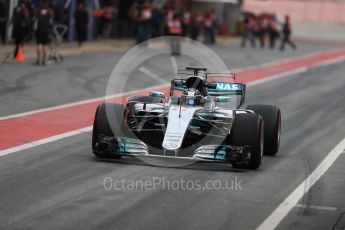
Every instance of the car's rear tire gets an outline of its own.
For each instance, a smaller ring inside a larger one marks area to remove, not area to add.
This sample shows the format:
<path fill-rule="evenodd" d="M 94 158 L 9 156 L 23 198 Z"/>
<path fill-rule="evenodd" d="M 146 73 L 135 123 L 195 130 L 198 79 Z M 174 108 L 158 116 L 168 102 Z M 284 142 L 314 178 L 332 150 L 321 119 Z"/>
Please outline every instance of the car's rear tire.
<path fill-rule="evenodd" d="M 262 117 L 258 115 L 254 114 L 245 113 L 243 114 L 237 114 L 234 119 L 234 122 L 232 128 L 232 145 L 239 146 L 251 146 L 251 153 L 250 158 L 248 164 L 244 165 L 240 162 L 232 162 L 233 168 L 243 168 L 243 167 L 251 169 L 255 169 L 259 168 L 262 162 L 263 152 L 263 144 L 264 126 Z"/>
<path fill-rule="evenodd" d="M 97 147 L 100 135 L 109 136 L 122 136 L 123 132 L 122 128 L 123 122 L 123 106 L 118 104 L 102 103 L 97 108 L 94 120 L 92 135 L 92 149 L 94 154 L 98 157 L 104 158 L 105 157 L 111 157 L 119 160 L 122 156 L 118 154 L 110 154 L 100 151 Z M 112 130 L 117 131 L 115 134 Z M 112 124 L 112 126 L 109 125 Z"/>
<path fill-rule="evenodd" d="M 274 155 L 278 152 L 280 143 L 281 125 L 281 114 L 280 110 L 277 106 L 269 105 L 262 105 L 258 104 L 256 105 L 248 105 L 246 109 L 251 110 L 258 114 L 262 116 L 264 120 L 264 127 L 265 131 L 264 140 L 264 154 L 273 156 Z"/>

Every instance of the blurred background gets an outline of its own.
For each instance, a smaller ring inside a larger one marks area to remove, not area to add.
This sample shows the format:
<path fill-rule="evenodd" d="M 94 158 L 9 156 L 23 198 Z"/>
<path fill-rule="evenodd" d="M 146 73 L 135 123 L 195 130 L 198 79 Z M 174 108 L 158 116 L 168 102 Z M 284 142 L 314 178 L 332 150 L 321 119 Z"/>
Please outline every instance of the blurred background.
<path fill-rule="evenodd" d="M 64 40 L 71 41 L 78 39 L 78 33 L 85 24 L 85 40 L 93 40 L 99 38 L 132 38 L 140 41 L 148 38 L 172 33 L 167 27 L 173 17 L 180 19 L 182 31 L 178 35 L 188 36 L 197 39 L 206 36 L 204 40 L 209 41 L 207 27 L 212 27 L 212 34 L 223 36 L 240 36 L 243 32 L 245 27 L 244 16 L 250 15 L 259 21 L 260 26 L 265 26 L 267 20 L 276 20 L 278 29 L 283 22 L 285 16 L 289 15 L 294 26 L 294 35 L 298 37 L 318 37 L 324 39 L 342 40 L 345 20 L 345 1 L 339 0 L 213 0 L 153 0 L 149 1 L 137 0 L 51 0 L 47 1 L 35 0 L 0 0 L 0 24 L 1 40 L 3 44 L 14 41 L 13 29 L 16 18 L 16 8 L 21 7 L 25 16 L 25 41 L 32 40 L 36 14 L 39 8 L 46 4 L 53 12 L 53 23 L 66 25 L 68 30 L 63 36 Z M 79 23 L 76 12 L 84 7 L 88 17 Z M 142 23 L 148 24 L 145 29 L 141 38 L 137 38 Z M 148 13 L 144 18 L 139 19 L 146 8 Z"/>

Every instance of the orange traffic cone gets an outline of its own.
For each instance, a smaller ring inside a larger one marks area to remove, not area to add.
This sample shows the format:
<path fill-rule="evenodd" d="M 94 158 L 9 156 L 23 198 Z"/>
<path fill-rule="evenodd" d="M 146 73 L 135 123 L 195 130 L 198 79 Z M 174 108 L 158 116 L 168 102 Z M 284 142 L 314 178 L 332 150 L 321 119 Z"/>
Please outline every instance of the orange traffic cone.
<path fill-rule="evenodd" d="M 18 50 L 17 55 L 15 59 L 17 62 L 23 62 L 25 61 L 25 57 L 23 52 L 22 45 L 20 45 Z"/>

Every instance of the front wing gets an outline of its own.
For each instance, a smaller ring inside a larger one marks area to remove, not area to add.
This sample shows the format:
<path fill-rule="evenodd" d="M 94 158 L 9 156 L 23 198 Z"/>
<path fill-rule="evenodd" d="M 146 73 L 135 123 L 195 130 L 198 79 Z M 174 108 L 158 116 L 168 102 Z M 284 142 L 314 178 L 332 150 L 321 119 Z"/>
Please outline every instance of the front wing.
<path fill-rule="evenodd" d="M 245 146 L 237 147 L 239 146 L 221 145 L 203 145 L 195 149 L 188 157 L 179 155 L 179 151 L 166 151 L 162 150 L 159 154 L 155 153 L 150 153 L 150 147 L 146 145 L 143 141 L 134 138 L 122 137 L 115 137 L 101 136 L 99 140 L 98 145 L 94 151 L 104 152 L 110 155 L 118 155 L 129 156 L 144 157 L 163 158 L 170 159 L 168 158 L 187 160 L 193 161 L 218 162 L 247 162 L 250 157 L 250 146 Z"/>

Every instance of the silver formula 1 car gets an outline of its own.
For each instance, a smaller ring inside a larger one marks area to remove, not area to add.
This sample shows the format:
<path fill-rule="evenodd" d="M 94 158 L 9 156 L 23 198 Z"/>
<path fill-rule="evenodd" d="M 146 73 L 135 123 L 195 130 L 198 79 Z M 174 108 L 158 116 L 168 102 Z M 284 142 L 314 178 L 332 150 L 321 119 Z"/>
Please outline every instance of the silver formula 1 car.
<path fill-rule="evenodd" d="M 123 156 L 155 157 L 171 159 L 181 158 L 187 160 L 230 163 L 234 168 L 242 168 L 257 169 L 261 164 L 263 155 L 275 155 L 278 151 L 280 140 L 281 118 L 280 110 L 277 106 L 267 105 L 249 105 L 245 109 L 241 109 L 245 99 L 246 85 L 241 83 L 235 83 L 233 74 L 210 74 L 205 68 L 187 67 L 186 70 L 179 70 L 177 76 L 171 81 L 170 96 L 166 97 L 164 92 L 152 92 L 147 96 L 132 96 L 125 105 L 106 103 L 100 104 L 97 109 L 94 120 L 92 139 L 92 145 L 93 153 L 99 157 L 111 157 L 119 159 Z"/>

